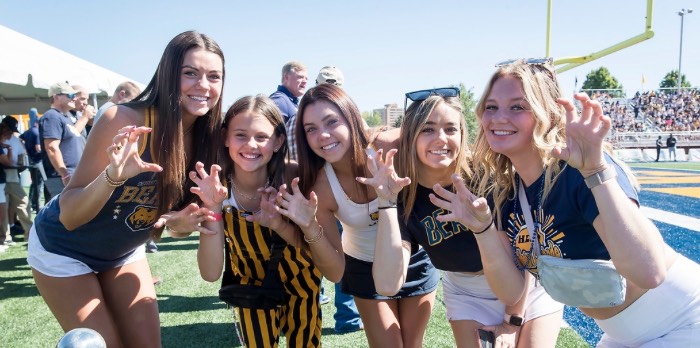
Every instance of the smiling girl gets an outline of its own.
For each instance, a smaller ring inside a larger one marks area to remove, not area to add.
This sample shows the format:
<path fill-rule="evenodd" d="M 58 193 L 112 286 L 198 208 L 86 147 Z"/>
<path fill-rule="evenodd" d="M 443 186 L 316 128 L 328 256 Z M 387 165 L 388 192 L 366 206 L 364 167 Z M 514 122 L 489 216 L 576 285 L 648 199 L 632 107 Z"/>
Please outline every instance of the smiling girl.
<path fill-rule="evenodd" d="M 198 187 L 193 191 L 199 194 L 205 207 L 222 215 L 223 221 L 204 223 L 212 231 L 201 234 L 198 252 L 198 263 L 202 278 L 210 282 L 217 281 L 224 270 L 222 286 L 233 284 L 251 284 L 251 293 L 259 286 L 267 286 L 266 291 L 274 290 L 270 282 L 264 283 L 269 276 L 280 280 L 282 289 L 278 289 L 285 299 L 279 307 L 268 309 L 238 306 L 235 310 L 240 322 L 242 342 L 248 347 L 276 347 L 281 333 L 285 334 L 289 347 L 315 347 L 320 345 L 321 333 L 321 316 L 319 298 L 321 274 L 314 264 L 307 246 L 302 241 L 298 228 L 277 212 L 275 202 L 277 192 L 274 188 L 288 182 L 288 178 L 296 173 L 296 164 L 286 164 L 288 150 L 285 127 L 281 114 L 270 98 L 261 95 L 244 97 L 235 102 L 225 115 L 223 127 L 224 140 L 223 171 L 229 193 L 218 180 L 219 166 L 214 166 L 208 175 L 202 166 L 198 166 L 196 175 L 192 177 Z M 275 273 L 268 275 L 268 265 L 273 257 L 280 257 Z M 281 247 L 281 257 L 271 253 Z"/>
<path fill-rule="evenodd" d="M 151 237 L 158 239 L 166 225 L 172 233 L 199 230 L 198 223 L 212 218 L 205 209 L 194 203 L 196 196 L 189 191 L 191 184 L 184 173 L 194 168 L 197 159 L 211 166 L 216 157 L 216 149 L 207 144 L 218 141 L 224 72 L 224 57 L 218 45 L 206 35 L 189 31 L 177 35 L 166 47 L 157 70 L 144 92 L 132 102 L 108 109 L 92 130 L 79 165 L 63 192 L 52 199 L 36 217 L 28 248 L 28 259 L 37 286 L 44 300 L 65 331 L 80 327 L 94 329 L 102 335 L 109 347 L 160 347 L 161 341 L 156 295 L 143 244 Z"/>
<path fill-rule="evenodd" d="M 439 276 L 423 249 L 417 248 L 411 254 L 406 284 L 396 293 L 389 294 L 375 287 L 373 263 L 375 259 L 375 245 L 378 241 L 377 228 L 399 229 L 396 214 L 396 200 L 398 192 L 405 182 L 398 178 L 388 188 L 372 178 L 372 171 L 386 170 L 394 153 L 388 154 L 385 163 L 381 154 L 368 156 L 365 152 L 370 142 L 358 109 L 348 95 L 338 86 L 323 84 L 310 89 L 301 101 L 295 128 L 300 169 L 300 180 L 294 179 L 291 192 L 281 192 L 278 201 L 281 211 L 300 226 L 312 251 L 315 262 L 329 280 L 341 283 L 343 291 L 354 296 L 371 347 L 421 347 L 423 337 L 432 308 Z M 343 225 L 342 246 L 335 219 Z"/>

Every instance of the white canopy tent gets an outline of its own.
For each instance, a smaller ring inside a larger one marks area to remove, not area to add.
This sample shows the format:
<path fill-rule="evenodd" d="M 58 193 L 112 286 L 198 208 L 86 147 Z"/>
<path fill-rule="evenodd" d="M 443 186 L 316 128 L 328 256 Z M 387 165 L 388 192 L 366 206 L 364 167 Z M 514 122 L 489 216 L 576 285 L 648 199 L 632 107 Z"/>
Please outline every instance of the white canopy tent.
<path fill-rule="evenodd" d="M 92 63 L 0 25 L 0 45 L 4 54 L 0 54 L 0 114 L 26 114 L 31 107 L 36 107 L 41 114 L 49 108 L 48 87 L 53 84 L 63 81 L 84 86 L 93 96 L 93 100 L 98 99 L 102 102 L 109 98 L 113 93 L 118 84 L 128 80 L 133 81 L 143 89 L 144 85 Z"/>

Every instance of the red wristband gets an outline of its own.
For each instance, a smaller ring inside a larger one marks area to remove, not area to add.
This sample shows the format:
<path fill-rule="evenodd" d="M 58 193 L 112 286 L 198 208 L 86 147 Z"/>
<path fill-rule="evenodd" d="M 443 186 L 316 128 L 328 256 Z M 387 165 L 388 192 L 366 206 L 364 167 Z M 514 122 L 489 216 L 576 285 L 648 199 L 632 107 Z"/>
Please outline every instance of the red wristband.
<path fill-rule="evenodd" d="M 210 215 L 214 218 L 214 221 L 221 221 L 223 216 L 222 217 L 222 213 L 216 213 L 218 214 L 214 214 Z"/>

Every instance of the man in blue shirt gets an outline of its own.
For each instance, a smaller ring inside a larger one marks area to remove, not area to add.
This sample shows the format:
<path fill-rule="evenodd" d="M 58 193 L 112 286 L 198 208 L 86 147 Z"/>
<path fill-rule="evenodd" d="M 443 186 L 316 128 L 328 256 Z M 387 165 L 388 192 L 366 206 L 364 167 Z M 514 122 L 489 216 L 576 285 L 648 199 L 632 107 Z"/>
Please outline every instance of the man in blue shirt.
<path fill-rule="evenodd" d="M 275 92 L 269 96 L 275 103 L 279 109 L 284 119 L 287 130 L 287 140 L 289 148 L 289 153 L 292 160 L 297 161 L 294 131 L 294 122 L 295 124 L 299 98 L 305 93 L 307 82 L 307 69 L 302 63 L 295 61 L 290 61 L 283 66 L 281 83 Z"/>
<path fill-rule="evenodd" d="M 70 110 L 75 109 L 75 102 L 78 91 L 74 89 L 65 81 L 51 86 L 48 94 L 51 99 L 51 108 L 45 112 L 39 122 L 39 130 L 41 142 L 43 146 L 42 161 L 47 178 L 45 182 L 46 192 L 51 198 L 61 192 L 70 179 L 79 161 L 85 146 L 85 139 L 73 125 L 68 115 Z"/>

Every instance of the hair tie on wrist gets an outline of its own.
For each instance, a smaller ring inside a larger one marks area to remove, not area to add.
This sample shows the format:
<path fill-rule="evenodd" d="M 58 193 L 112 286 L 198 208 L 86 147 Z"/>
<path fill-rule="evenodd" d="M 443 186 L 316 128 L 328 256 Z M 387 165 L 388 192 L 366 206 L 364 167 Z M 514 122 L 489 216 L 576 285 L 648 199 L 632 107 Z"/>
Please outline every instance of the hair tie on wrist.
<path fill-rule="evenodd" d="M 476 232 L 472 231 L 473 234 L 476 235 L 484 233 L 490 229 L 493 224 L 494 226 L 494 222 L 492 219 L 490 223 L 485 229 L 481 230 L 483 231 Z"/>
<path fill-rule="evenodd" d="M 213 221 L 221 221 L 223 216 L 222 217 L 222 213 L 219 213 L 211 215 L 214 219 Z"/>

